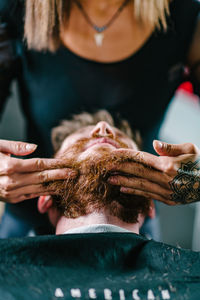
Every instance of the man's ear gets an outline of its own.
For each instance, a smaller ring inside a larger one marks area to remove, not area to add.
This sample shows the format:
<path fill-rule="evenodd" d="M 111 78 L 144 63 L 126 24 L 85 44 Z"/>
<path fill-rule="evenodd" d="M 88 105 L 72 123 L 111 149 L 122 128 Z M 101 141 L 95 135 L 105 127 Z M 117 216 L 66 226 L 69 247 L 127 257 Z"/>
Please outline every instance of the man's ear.
<path fill-rule="evenodd" d="M 53 203 L 52 199 L 50 195 L 46 196 L 40 196 L 38 200 L 38 209 L 40 213 L 45 213 L 51 208 Z"/>
<path fill-rule="evenodd" d="M 152 219 L 155 218 L 156 214 L 155 205 L 153 200 L 150 200 L 150 209 L 149 210 L 148 217 Z"/>
<path fill-rule="evenodd" d="M 47 211 L 49 219 L 53 226 L 56 227 L 57 223 L 61 216 L 61 214 L 57 208 L 53 206 L 53 201 L 51 196 L 40 196 L 38 202 L 38 209 L 40 213 L 46 213 Z"/>

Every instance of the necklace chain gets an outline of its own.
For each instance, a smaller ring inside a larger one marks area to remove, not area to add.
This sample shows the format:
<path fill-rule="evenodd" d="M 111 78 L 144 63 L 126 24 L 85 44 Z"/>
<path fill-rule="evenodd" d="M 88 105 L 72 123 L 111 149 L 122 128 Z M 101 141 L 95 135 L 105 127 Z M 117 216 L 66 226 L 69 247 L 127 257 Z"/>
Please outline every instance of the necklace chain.
<path fill-rule="evenodd" d="M 74 1 L 79 9 L 82 13 L 85 18 L 85 19 L 88 23 L 97 33 L 101 33 L 111 26 L 115 20 L 119 15 L 122 11 L 126 5 L 130 0 L 124 0 L 123 2 L 117 10 L 115 14 L 112 17 L 107 23 L 100 27 L 95 24 L 91 19 L 85 10 L 82 5 L 78 0 L 74 0 Z"/>

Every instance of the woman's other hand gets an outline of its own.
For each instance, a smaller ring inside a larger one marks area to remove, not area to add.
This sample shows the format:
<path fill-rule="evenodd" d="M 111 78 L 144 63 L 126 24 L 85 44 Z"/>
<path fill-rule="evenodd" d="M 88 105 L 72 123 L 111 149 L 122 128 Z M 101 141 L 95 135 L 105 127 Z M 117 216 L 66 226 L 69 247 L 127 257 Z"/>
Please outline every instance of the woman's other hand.
<path fill-rule="evenodd" d="M 33 198 L 37 197 L 41 195 L 45 195 L 54 194 L 54 191 L 50 191 L 48 188 L 43 185 L 43 183 L 55 180 L 60 180 L 76 176 L 76 172 L 66 167 L 61 160 L 57 159 L 43 159 L 39 158 L 27 159 L 20 159 L 11 157 L 11 154 L 18 156 L 23 156 L 28 155 L 35 151 L 38 145 L 19 142 L 3 140 L 0 140 L 0 200 L 5 202 L 16 203 L 24 200 Z"/>
<path fill-rule="evenodd" d="M 168 144 L 158 141 L 154 141 L 153 145 L 155 150 L 160 156 L 156 156 L 145 152 L 124 149 L 116 150 L 116 154 L 122 156 L 129 156 L 134 161 L 130 162 L 122 163 L 116 166 L 112 166 L 111 171 L 121 173 L 121 175 L 110 176 L 109 181 L 111 184 L 121 186 L 121 192 L 130 194 L 139 195 L 158 200 L 170 205 L 183 204 L 200 201 L 200 150 L 194 144 L 188 143 L 177 145 Z"/>

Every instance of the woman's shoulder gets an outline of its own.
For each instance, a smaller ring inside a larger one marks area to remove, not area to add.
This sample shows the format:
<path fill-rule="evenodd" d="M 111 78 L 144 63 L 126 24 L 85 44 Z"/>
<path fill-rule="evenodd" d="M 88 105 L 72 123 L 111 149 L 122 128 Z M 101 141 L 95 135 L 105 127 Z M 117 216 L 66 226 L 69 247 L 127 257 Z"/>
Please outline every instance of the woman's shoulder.
<path fill-rule="evenodd" d="M 13 18 L 16 18 L 16 16 L 20 16 L 18 14 L 20 11 L 21 13 L 24 7 L 25 1 L 26 0 L 0 0 L 0 15 L 1 21 L 6 22 L 12 21 Z"/>
<path fill-rule="evenodd" d="M 13 0 L 0 0 L 0 14 L 3 16 L 7 14 L 9 10 L 10 6 L 11 6 L 15 3 L 14 2 Z"/>
<path fill-rule="evenodd" d="M 0 0 L 0 22 L 6 23 L 11 38 L 19 38 L 21 39 L 23 35 L 23 28 L 25 4 L 25 0 Z"/>
<path fill-rule="evenodd" d="M 170 6 L 170 11 L 172 15 L 173 16 L 178 19 L 182 21 L 185 19 L 190 19 L 194 18 L 194 16 L 199 14 L 200 10 L 200 0 L 172 0 Z"/>
<path fill-rule="evenodd" d="M 19 0 L 14 1 L 16 0 L 0 0 L 0 12 L 1 18 L 6 19 L 7 19 L 7 18 L 12 10 L 15 6 L 16 4 L 14 3 L 18 1 Z"/>
<path fill-rule="evenodd" d="M 171 4 L 170 5 L 170 11 L 172 28 L 176 31 L 178 37 L 184 44 L 185 45 L 190 42 L 193 35 L 195 31 L 197 23 L 200 13 L 200 1 L 198 0 L 172 0 Z"/>

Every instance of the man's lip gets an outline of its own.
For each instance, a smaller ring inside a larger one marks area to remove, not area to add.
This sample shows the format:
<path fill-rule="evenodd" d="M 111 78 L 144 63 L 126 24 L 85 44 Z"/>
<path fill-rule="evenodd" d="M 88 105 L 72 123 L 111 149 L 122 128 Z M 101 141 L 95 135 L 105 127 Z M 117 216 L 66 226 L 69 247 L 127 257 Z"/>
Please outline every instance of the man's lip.
<path fill-rule="evenodd" d="M 86 146 L 86 150 L 91 147 L 97 144 L 109 144 L 115 147 L 116 148 L 120 148 L 119 142 L 118 144 L 116 141 L 115 141 L 109 138 L 99 138 L 95 140 L 94 140 Z"/>

